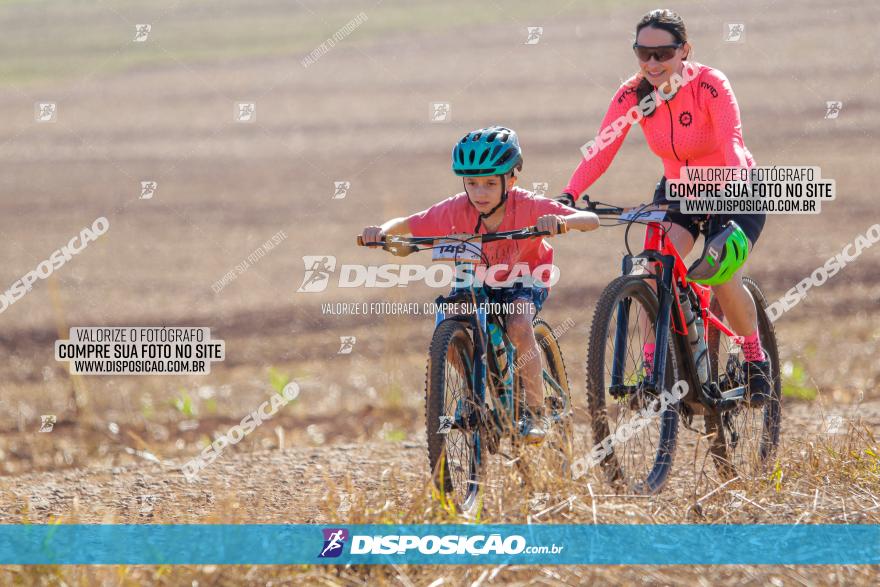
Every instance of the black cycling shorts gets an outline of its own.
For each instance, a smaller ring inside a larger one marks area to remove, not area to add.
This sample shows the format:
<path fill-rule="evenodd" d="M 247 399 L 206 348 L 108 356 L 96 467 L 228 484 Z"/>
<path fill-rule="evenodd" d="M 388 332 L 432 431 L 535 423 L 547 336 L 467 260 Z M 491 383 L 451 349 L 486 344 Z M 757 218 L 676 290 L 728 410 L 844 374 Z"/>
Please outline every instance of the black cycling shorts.
<path fill-rule="evenodd" d="M 728 220 L 734 220 L 742 229 L 753 246 L 762 232 L 766 219 L 766 213 L 755 213 L 753 214 L 717 214 L 709 215 L 717 222 L 717 226 L 722 227 Z M 706 217 L 698 214 L 685 214 L 674 208 L 667 211 L 667 220 L 687 230 L 695 240 L 699 235 L 699 228 L 696 220 Z M 666 178 L 664 175 L 656 186 L 652 203 L 661 204 L 677 203 L 666 199 L 665 195 L 666 187 Z"/>

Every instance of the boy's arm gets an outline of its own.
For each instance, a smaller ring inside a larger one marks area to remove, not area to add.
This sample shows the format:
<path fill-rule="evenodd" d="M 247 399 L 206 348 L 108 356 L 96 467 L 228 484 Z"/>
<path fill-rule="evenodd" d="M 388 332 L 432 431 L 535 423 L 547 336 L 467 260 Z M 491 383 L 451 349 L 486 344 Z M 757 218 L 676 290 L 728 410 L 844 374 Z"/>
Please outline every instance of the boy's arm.
<path fill-rule="evenodd" d="M 409 222 L 407 217 L 399 217 L 387 221 L 379 226 L 368 226 L 363 229 L 362 234 L 362 239 L 365 243 L 370 242 L 380 242 L 382 237 L 386 235 L 405 234 L 410 234 Z"/>
<path fill-rule="evenodd" d="M 395 218 L 387 221 L 380 226 L 372 226 L 365 228 L 362 235 L 365 242 L 378 242 L 383 235 L 391 235 L 410 234 L 414 236 L 423 236 L 443 234 L 447 234 L 454 226 L 452 210 L 456 205 L 460 204 L 462 196 L 458 195 L 437 203 L 425 210 L 409 216 Z"/>
<path fill-rule="evenodd" d="M 579 211 L 563 217 L 569 229 L 584 231 L 591 231 L 597 229 L 599 226 L 599 218 L 595 213 L 587 211 Z"/>
<path fill-rule="evenodd" d="M 408 217 L 399 217 L 387 221 L 380 226 L 383 233 L 387 235 L 400 234 L 410 234 L 411 232 L 408 221 Z"/>
<path fill-rule="evenodd" d="M 599 218 L 594 212 L 574 209 L 555 201 L 544 198 L 536 198 L 534 211 L 538 216 L 536 223 L 537 228 L 542 231 L 549 231 L 555 235 L 558 219 L 563 219 L 569 229 L 583 231 L 591 231 L 599 227 Z"/>

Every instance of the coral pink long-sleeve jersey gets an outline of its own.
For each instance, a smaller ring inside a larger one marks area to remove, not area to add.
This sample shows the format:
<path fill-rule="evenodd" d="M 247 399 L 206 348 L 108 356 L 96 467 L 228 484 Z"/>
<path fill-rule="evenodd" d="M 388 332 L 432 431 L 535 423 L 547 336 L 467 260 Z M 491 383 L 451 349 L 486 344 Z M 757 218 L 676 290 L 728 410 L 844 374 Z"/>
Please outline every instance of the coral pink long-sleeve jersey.
<path fill-rule="evenodd" d="M 685 62 L 685 66 L 696 67 L 696 76 L 680 88 L 669 101 L 660 101 L 652 116 L 644 117 L 639 121 L 651 150 L 662 159 L 665 177 L 678 180 L 682 166 L 732 166 L 752 168 L 756 163 L 743 141 L 739 108 L 728 79 L 720 71 L 698 63 Z M 585 157 L 574 172 L 565 190 L 577 199 L 606 171 L 624 140 L 631 124 L 627 123 L 610 143 L 589 158 Z M 621 85 L 615 94 L 600 127 L 600 131 L 628 113 L 638 102 L 636 89 L 643 76 L 638 73 Z"/>

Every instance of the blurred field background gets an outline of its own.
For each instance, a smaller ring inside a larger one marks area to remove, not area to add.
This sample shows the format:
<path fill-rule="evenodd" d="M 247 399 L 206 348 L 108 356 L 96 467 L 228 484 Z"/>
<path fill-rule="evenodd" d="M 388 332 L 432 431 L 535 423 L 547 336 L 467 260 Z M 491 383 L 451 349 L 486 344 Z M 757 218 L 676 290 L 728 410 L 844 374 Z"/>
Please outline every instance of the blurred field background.
<path fill-rule="evenodd" d="M 213 2 L 0 2 L 0 110 L 0 239 L 0 287 L 4 290 L 101 215 L 111 222 L 107 233 L 0 315 L 0 502 L 0 519 L 6 522 L 75 515 L 71 496 L 35 498 L 42 486 L 103 476 L 128 483 L 150 466 L 149 482 L 177 474 L 165 464 L 189 458 L 291 378 L 302 384 L 302 397 L 224 456 L 215 469 L 263 479 L 253 491 L 273 491 L 273 479 L 306 475 L 299 450 L 332 450 L 357 473 L 356 455 L 367 459 L 360 476 L 368 479 L 396 459 L 422 483 L 428 474 L 423 448 L 424 365 L 433 322 L 431 316 L 323 316 L 320 303 L 343 301 L 429 302 L 439 292 L 423 286 L 389 289 L 328 289 L 322 294 L 299 293 L 305 255 L 334 255 L 338 263 L 395 263 L 398 259 L 352 246 L 362 226 L 420 210 L 462 188 L 449 169 L 450 147 L 465 131 L 497 122 L 518 130 L 526 154 L 521 186 L 546 181 L 551 196 L 563 188 L 619 83 L 636 71 L 630 45 L 637 18 L 656 5 L 643 2 L 283 2 L 222 0 Z M 688 26 L 695 60 L 718 68 L 730 78 L 742 111 L 745 142 L 761 165 L 816 165 L 837 182 L 838 197 L 817 216 L 771 216 L 748 266 L 773 301 L 878 221 L 873 168 L 878 155 L 876 5 L 857 2 L 722 2 L 705 0 L 675 3 Z M 818 438 L 829 416 L 842 415 L 852 424 L 855 453 L 873 446 L 880 419 L 877 355 L 880 338 L 880 251 L 873 247 L 776 322 L 786 372 L 783 441 L 792 451 L 783 466 L 798 468 L 800 446 Z M 73 377 L 53 357 L 53 342 L 72 325 L 208 325 L 226 344 L 228 358 L 203 377 Z M 553 239 L 562 277 L 542 312 L 550 324 L 577 323 L 561 340 L 575 399 L 582 403 L 586 339 L 595 299 L 619 270 L 623 231 L 610 229 Z M 609 171 L 590 191 L 597 200 L 624 204 L 647 201 L 663 169 L 634 128 Z M 268 519 L 298 522 L 326 520 L 318 475 L 300 486 L 311 497 L 286 501 Z M 289 237 L 218 293 L 211 286 L 281 229 Z M 300 60 L 361 12 L 368 19 L 308 68 Z M 57 102 L 58 121 L 37 124 L 33 113 L 37 102 Z M 126 510 L 97 495 L 88 500 L 103 515 L 126 520 Z M 684 519 L 690 488 L 684 475 L 669 498 Z M 256 121 L 244 124 L 234 120 L 236 102 L 255 102 Z M 218 506 L 237 491 L 215 487 L 211 504 L 222 522 L 231 511 Z M 745 23 L 744 42 L 724 42 L 725 23 Z M 432 102 L 451 103 L 449 122 L 430 122 Z M 255 504 L 243 504 L 236 521 L 264 520 Z M 791 506 L 767 517 L 755 508 L 757 519 L 795 522 Z M 358 337 L 352 354 L 339 356 L 340 336 Z M 524 45 L 530 25 L 545 27 L 539 44 Z M 153 199 L 139 200 L 142 180 L 159 184 Z M 205 510 L 178 504 L 163 521 Z M 825 119 L 827 100 L 844 102 L 838 119 Z M 52 433 L 39 433 L 41 414 L 58 416 Z M 136 23 L 153 26 L 146 42 L 133 42 Z M 352 184 L 345 199 L 333 199 L 335 180 Z M 236 459 L 253 452 L 252 469 L 235 468 Z M 404 495 L 423 495 L 416 483 L 397 489 Z M 661 582 L 679 576 L 656 568 Z M 616 582 L 604 569 L 594 579 Z M 697 459 L 682 451 L 679 464 Z"/>

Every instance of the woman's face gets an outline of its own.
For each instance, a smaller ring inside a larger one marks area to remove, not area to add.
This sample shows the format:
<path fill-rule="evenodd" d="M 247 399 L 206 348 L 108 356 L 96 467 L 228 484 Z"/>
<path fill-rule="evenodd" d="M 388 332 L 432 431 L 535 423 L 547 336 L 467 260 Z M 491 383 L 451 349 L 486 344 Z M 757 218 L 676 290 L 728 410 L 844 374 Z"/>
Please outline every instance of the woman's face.
<path fill-rule="evenodd" d="M 668 82 L 672 73 L 678 72 L 685 57 L 690 50 L 690 46 L 686 43 L 681 47 L 675 50 L 673 57 L 666 61 L 658 61 L 656 55 L 651 54 L 648 61 L 643 61 L 637 56 L 640 68 L 647 81 L 656 87 Z M 663 29 L 646 26 L 637 34 L 637 45 L 644 47 L 658 47 L 674 45 L 678 42 L 673 34 Z"/>

